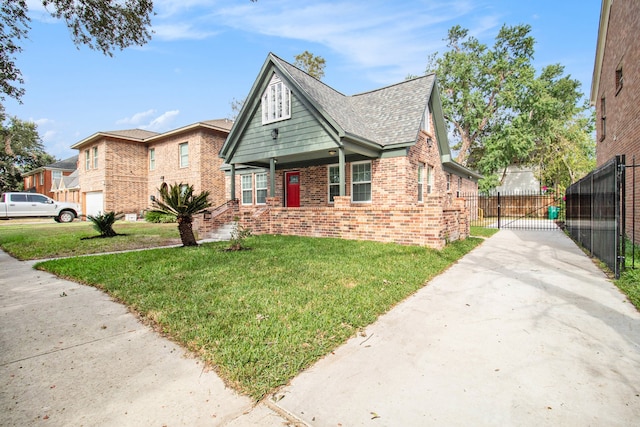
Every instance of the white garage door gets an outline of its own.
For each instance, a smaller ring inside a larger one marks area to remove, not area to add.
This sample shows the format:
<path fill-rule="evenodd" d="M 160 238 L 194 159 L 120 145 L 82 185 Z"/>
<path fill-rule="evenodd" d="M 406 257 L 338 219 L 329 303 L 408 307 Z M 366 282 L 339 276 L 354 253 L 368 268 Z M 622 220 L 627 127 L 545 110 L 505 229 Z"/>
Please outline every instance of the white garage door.
<path fill-rule="evenodd" d="M 94 216 L 104 211 L 104 200 L 103 193 L 100 191 L 96 192 L 86 192 L 86 210 L 85 215 L 89 215 Z"/>

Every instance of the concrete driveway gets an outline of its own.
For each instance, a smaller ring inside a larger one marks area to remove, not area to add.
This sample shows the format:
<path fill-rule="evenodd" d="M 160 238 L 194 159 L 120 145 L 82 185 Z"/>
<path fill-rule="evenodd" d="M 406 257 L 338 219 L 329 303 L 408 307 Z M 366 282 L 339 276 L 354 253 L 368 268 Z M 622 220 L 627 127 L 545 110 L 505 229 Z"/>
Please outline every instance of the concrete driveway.
<path fill-rule="evenodd" d="M 366 329 L 366 336 L 354 337 L 259 405 L 225 387 L 221 380 L 171 342 L 141 324 L 124 308 L 99 291 L 31 269 L 32 263 L 18 262 L 0 251 L 0 425 L 205 426 L 278 426 L 287 425 L 334 426 L 541 426 L 616 426 L 637 425 L 640 418 L 640 315 L 619 291 L 561 231 L 502 231 Z"/>
<path fill-rule="evenodd" d="M 447 271 L 365 330 L 367 335 L 354 338 L 296 378 L 276 395 L 278 406 L 314 426 L 640 426 L 640 315 L 625 297 L 561 231 L 512 231 L 502 230 Z"/>

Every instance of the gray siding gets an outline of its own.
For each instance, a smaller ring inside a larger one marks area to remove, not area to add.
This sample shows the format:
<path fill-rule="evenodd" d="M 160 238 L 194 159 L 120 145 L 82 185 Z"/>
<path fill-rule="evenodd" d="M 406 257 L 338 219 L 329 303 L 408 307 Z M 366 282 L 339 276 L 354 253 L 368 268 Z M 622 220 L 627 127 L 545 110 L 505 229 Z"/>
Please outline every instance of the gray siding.
<path fill-rule="evenodd" d="M 239 142 L 237 150 L 233 157 L 234 163 L 246 163 L 254 161 L 263 161 L 272 157 L 279 157 L 313 151 L 335 149 L 336 143 L 334 139 L 310 112 L 299 101 L 297 96 L 293 92 L 291 102 L 292 114 L 290 119 L 284 120 L 263 125 L 261 120 L 262 108 L 258 106 Z M 277 139 L 273 140 L 271 136 L 271 129 L 278 129 L 279 134 Z"/>

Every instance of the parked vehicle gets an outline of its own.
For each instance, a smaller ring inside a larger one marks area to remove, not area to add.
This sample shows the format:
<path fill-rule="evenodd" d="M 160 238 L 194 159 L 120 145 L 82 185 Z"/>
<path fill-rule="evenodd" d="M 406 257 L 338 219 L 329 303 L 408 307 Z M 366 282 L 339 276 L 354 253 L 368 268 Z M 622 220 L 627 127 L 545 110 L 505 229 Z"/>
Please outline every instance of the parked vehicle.
<path fill-rule="evenodd" d="M 60 202 L 38 193 L 18 192 L 7 192 L 0 195 L 0 219 L 35 217 L 52 217 L 57 222 L 61 222 L 66 223 L 71 222 L 82 214 L 80 205 L 75 203 Z"/>

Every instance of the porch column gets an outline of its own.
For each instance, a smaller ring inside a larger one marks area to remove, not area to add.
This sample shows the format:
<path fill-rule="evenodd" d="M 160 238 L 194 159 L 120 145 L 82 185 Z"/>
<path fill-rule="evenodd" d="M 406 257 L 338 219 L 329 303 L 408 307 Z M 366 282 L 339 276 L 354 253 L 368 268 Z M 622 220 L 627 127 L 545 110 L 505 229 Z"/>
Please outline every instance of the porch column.
<path fill-rule="evenodd" d="M 270 197 L 275 197 L 275 168 L 276 162 L 275 158 L 270 158 Z"/>
<path fill-rule="evenodd" d="M 230 198 L 231 200 L 235 200 L 236 196 L 235 195 L 235 164 L 231 164 L 230 184 Z"/>
<path fill-rule="evenodd" d="M 339 187 L 339 196 L 346 196 L 346 181 L 345 176 L 346 178 L 345 167 L 345 155 L 343 146 L 338 148 L 339 160 L 339 174 L 340 178 Z"/>

